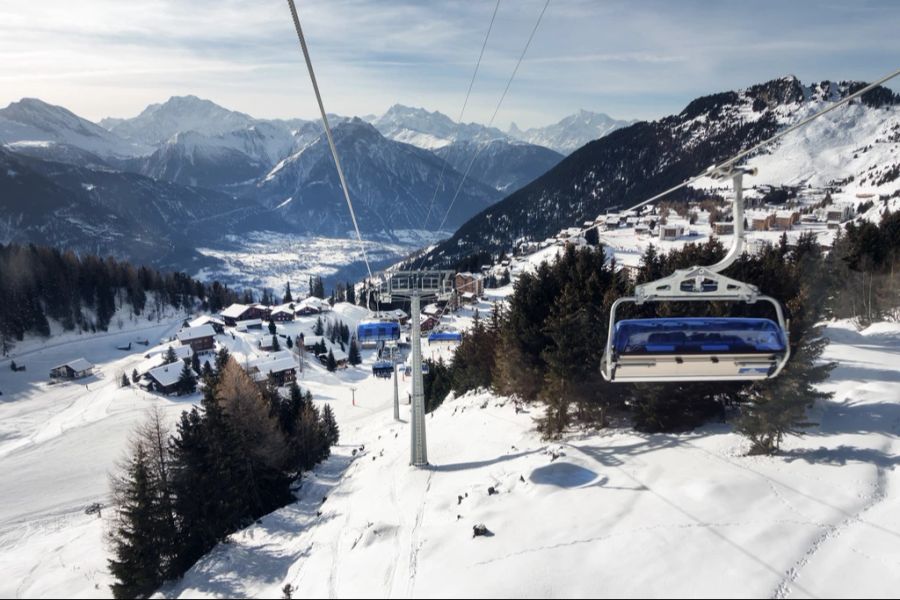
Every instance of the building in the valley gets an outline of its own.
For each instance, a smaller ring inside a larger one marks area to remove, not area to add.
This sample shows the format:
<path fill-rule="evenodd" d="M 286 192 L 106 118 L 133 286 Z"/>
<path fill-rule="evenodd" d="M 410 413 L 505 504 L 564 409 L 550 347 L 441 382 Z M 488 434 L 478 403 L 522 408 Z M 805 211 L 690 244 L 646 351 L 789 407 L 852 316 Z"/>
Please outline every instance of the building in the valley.
<path fill-rule="evenodd" d="M 204 324 L 194 327 L 189 327 L 181 329 L 176 335 L 177 340 L 184 346 L 189 346 L 195 354 L 214 350 L 215 346 L 215 330 L 211 324 Z"/>
<path fill-rule="evenodd" d="M 468 292 L 478 296 L 484 295 L 484 278 L 482 274 L 477 274 L 469 272 L 456 273 L 455 280 L 455 288 L 458 294 L 462 294 Z"/>
<path fill-rule="evenodd" d="M 176 392 L 178 383 L 181 377 L 185 364 L 181 360 L 177 362 L 163 365 L 148 371 L 144 377 L 145 382 L 142 386 L 152 391 L 168 395 Z M 199 377 L 195 372 L 194 377 Z"/>
<path fill-rule="evenodd" d="M 87 377 L 93 374 L 95 366 L 84 358 L 78 358 L 52 368 L 50 374 L 50 379 L 77 379 Z"/>
<path fill-rule="evenodd" d="M 659 228 L 659 239 L 663 241 L 674 241 L 685 235 L 685 225 L 678 223 L 675 224 L 671 224 L 661 225 Z"/>

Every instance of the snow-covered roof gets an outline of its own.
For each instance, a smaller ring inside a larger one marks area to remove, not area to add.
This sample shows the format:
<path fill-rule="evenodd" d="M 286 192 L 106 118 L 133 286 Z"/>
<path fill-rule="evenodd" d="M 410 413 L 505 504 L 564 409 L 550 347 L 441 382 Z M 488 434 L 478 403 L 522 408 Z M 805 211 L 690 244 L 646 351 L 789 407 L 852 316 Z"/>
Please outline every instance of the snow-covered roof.
<path fill-rule="evenodd" d="M 239 317 L 251 307 L 243 304 L 233 304 L 221 312 L 221 316 L 224 318 L 231 318 L 235 319 Z"/>
<path fill-rule="evenodd" d="M 306 335 L 304 338 L 304 345 L 311 346 L 320 343 L 324 341 L 324 336 Z"/>
<path fill-rule="evenodd" d="M 303 307 L 306 306 L 313 308 L 321 309 L 328 305 L 326 301 L 315 296 L 311 296 L 299 302 L 299 306 Z"/>
<path fill-rule="evenodd" d="M 210 315 L 203 315 L 193 320 L 188 323 L 189 327 L 198 327 L 205 324 L 213 324 L 224 325 L 224 321 L 220 319 Z"/>
<path fill-rule="evenodd" d="M 59 369 L 64 367 L 68 367 L 74 371 L 78 372 L 83 371 L 90 369 L 95 366 L 84 358 L 79 358 L 57 366 L 52 369 Z"/>
<path fill-rule="evenodd" d="M 281 306 L 273 308 L 270 315 L 282 314 L 286 314 L 293 315 L 294 311 L 290 307 L 285 305 L 286 306 Z"/>
<path fill-rule="evenodd" d="M 298 368 L 298 364 L 294 356 L 288 351 L 279 351 L 249 362 L 248 366 L 251 370 L 255 369 L 259 371 L 263 378 L 270 373 L 278 373 L 292 369 Z"/>
<path fill-rule="evenodd" d="M 179 379 L 184 366 L 183 362 L 180 361 L 161 366 L 150 370 L 147 374 L 161 385 L 167 387 L 176 383 Z"/>
<path fill-rule="evenodd" d="M 211 337 L 215 335 L 215 332 L 211 324 L 205 324 L 200 326 L 184 328 L 178 332 L 176 336 L 179 341 L 184 342 L 207 337 Z"/>
<path fill-rule="evenodd" d="M 249 327 L 250 326 L 262 325 L 262 320 L 258 318 L 254 319 L 248 319 L 235 322 L 237 326 Z"/>
<path fill-rule="evenodd" d="M 148 354 L 148 358 L 139 364 L 136 368 L 139 375 L 143 375 L 162 364 L 168 351 L 168 347 L 160 351 L 155 351 L 151 354 Z M 192 356 L 193 352 L 190 346 L 170 346 L 174 351 L 177 358 L 181 361 Z"/>

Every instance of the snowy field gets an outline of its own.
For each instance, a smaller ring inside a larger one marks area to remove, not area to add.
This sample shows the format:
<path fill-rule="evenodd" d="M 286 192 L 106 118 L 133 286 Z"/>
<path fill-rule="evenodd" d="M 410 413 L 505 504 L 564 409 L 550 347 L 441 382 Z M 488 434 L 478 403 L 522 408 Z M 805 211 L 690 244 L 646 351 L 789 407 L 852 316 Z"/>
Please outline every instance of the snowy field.
<path fill-rule="evenodd" d="M 295 597 L 566 597 L 570 596 L 691 597 L 894 597 L 900 583 L 900 480 L 896 469 L 900 447 L 900 326 L 882 325 L 860 332 L 838 323 L 828 330 L 833 341 L 825 357 L 840 363 L 826 387 L 836 396 L 813 410 L 817 425 L 803 438 L 788 438 L 782 457 L 745 457 L 746 443 L 723 425 L 711 425 L 687 435 L 643 435 L 623 428 L 571 435 L 560 443 L 546 444 L 533 431 L 533 413 L 516 411 L 511 401 L 484 392 L 449 401 L 427 419 L 430 469 L 410 468 L 406 405 L 399 424 L 391 419 L 390 382 L 365 379 L 358 383 L 357 408 L 335 397 L 343 440 L 335 455 L 305 482 L 300 501 L 266 517 L 205 557 L 182 581 L 162 591 L 167 597 L 276 597 L 287 582 L 296 588 Z M 472 538 L 472 525 L 484 523 L 493 536 Z M 324 382 L 316 393 L 328 393 Z"/>
<path fill-rule="evenodd" d="M 900 326 L 882 323 L 861 332 L 841 323 L 832 325 L 826 358 L 840 362 L 826 386 L 836 397 L 814 408 L 815 427 L 804 438 L 788 438 L 782 457 L 745 457 L 746 443 L 723 425 L 714 424 L 685 435 L 644 435 L 625 429 L 576 433 L 549 445 L 533 431 L 537 405 L 518 413 L 510 401 L 485 392 L 448 401 L 427 419 L 430 469 L 409 468 L 407 381 L 401 382 L 401 423 L 392 421 L 393 382 L 371 377 L 372 351 L 361 366 L 331 374 L 313 362 L 303 372 L 300 384 L 335 409 L 343 437 L 333 456 L 304 481 L 299 501 L 266 517 L 205 557 L 182 579 L 161 591 L 166 597 L 278 597 L 286 582 L 296 587 L 295 597 L 669 596 L 738 597 L 894 596 L 900 581 L 900 481 L 896 469 L 900 447 Z M 87 338 L 75 336 L 48 347 L 20 348 L 17 361 L 29 370 L 14 374 L 0 361 L 0 567 L 1 597 L 109 596 L 102 518 L 83 513 L 91 502 L 106 502 L 107 476 L 124 450 L 129 431 L 151 405 L 159 405 L 173 418 L 200 397 L 168 398 L 117 386 L 116 377 L 142 362 L 144 349 L 127 354 L 114 348 L 135 339 L 166 340 L 178 329 L 180 318 Z M 49 367 L 79 355 L 99 365 L 100 373 L 83 384 L 46 385 Z M 257 333 L 247 332 L 217 337 L 241 359 L 258 357 Z M 476 309 L 486 318 L 492 306 L 484 302 L 443 320 L 446 326 L 465 329 Z M 332 315 L 353 327 L 366 311 L 340 304 Z M 314 316 L 278 328 L 285 335 L 311 332 Z M 424 356 L 449 356 L 453 346 L 426 346 Z M 473 539 L 472 525 L 483 522 L 493 535 Z M 489 292 L 500 299 L 509 289 Z"/>

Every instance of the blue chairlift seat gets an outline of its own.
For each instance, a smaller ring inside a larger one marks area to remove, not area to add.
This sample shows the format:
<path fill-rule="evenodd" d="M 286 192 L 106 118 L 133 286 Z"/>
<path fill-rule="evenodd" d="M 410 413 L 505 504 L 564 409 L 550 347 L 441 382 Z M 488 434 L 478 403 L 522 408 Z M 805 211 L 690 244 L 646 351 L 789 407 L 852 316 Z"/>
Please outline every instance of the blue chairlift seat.
<path fill-rule="evenodd" d="M 392 362 L 383 360 L 379 360 L 374 363 L 372 367 L 372 371 L 374 376 L 382 378 L 390 378 L 393 374 L 394 370 L 394 366 Z"/>
<path fill-rule="evenodd" d="M 788 350 L 785 334 L 775 322 L 769 319 L 747 318 L 658 318 L 623 320 L 615 324 L 613 345 L 617 381 L 655 381 L 746 380 L 765 379 L 773 372 Z"/>
<path fill-rule="evenodd" d="M 381 342 L 400 339 L 400 327 L 397 322 L 385 321 L 361 321 L 357 327 L 357 338 L 360 344 L 367 346 L 375 345 Z"/>

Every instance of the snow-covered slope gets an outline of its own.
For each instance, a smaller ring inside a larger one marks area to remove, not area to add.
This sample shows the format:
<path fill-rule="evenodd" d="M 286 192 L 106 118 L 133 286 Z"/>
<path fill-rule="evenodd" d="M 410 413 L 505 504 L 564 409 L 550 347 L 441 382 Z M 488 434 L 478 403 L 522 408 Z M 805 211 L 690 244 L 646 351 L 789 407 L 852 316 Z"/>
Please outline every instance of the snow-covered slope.
<path fill-rule="evenodd" d="M 602 137 L 618 129 L 630 125 L 634 121 L 618 120 L 603 113 L 597 113 L 581 110 L 577 113 L 568 116 L 554 124 L 538 128 L 530 128 L 524 131 L 520 130 L 515 123 L 511 124 L 508 133 L 510 137 L 537 145 L 550 148 L 562 154 L 567 155 L 589 142 Z"/>
<path fill-rule="evenodd" d="M 19 142 L 46 142 L 59 143 L 77 147 L 106 158 L 134 156 L 149 153 L 151 148 L 143 144 L 129 141 L 81 117 L 62 107 L 49 104 L 38 99 L 25 98 L 0 110 L 0 144 L 7 144 Z"/>
<path fill-rule="evenodd" d="M 533 427 L 535 406 L 518 411 L 512 401 L 483 392 L 447 402 L 427 420 L 430 468 L 410 468 L 406 406 L 398 424 L 391 419 L 391 383 L 369 380 L 358 384 L 357 407 L 350 406 L 342 389 L 314 387 L 337 407 L 343 441 L 335 456 L 304 482 L 299 502 L 265 517 L 207 555 L 180 581 L 162 591 L 166 597 L 274 597 L 289 583 L 298 597 L 890 597 L 900 582 L 895 541 L 900 529 L 899 459 L 900 369 L 893 356 L 900 348 L 900 327 L 882 324 L 858 333 L 842 323 L 828 329 L 833 341 L 824 358 L 841 362 L 826 386 L 835 399 L 815 407 L 813 417 L 820 423 L 804 438 L 788 438 L 782 457 L 746 457 L 746 444 L 723 425 L 711 425 L 690 434 L 640 434 L 626 428 L 574 434 L 553 445 L 540 440 Z M 472 526 L 482 522 L 493 535 L 473 539 Z"/>

